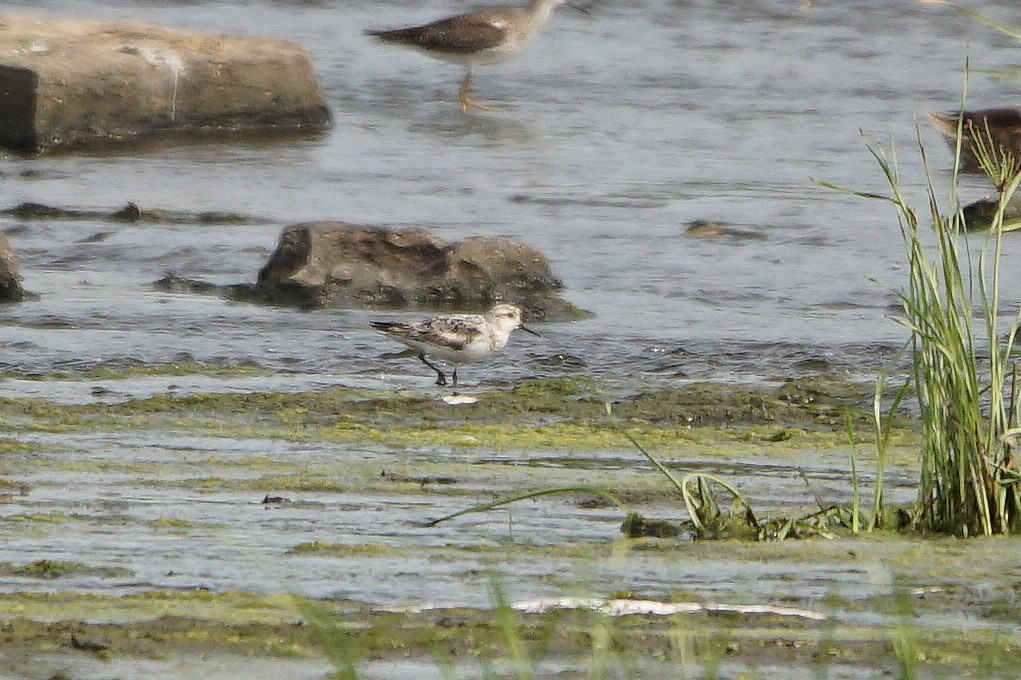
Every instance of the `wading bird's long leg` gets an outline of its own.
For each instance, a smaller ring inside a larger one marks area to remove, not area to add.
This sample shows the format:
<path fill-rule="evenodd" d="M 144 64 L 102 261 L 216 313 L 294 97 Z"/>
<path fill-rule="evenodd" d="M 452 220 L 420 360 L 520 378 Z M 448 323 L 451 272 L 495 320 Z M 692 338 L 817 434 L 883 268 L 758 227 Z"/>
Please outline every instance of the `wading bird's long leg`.
<path fill-rule="evenodd" d="M 499 109 L 474 99 L 470 95 L 470 88 L 474 75 L 473 68 L 469 66 L 462 81 L 459 93 L 459 97 L 460 109 L 462 113 L 466 113 L 468 108 L 470 107 L 485 111 L 498 111 Z"/>
<path fill-rule="evenodd" d="M 418 355 L 418 358 L 426 365 L 432 369 L 437 373 L 437 378 L 436 385 L 443 386 L 447 385 L 447 380 L 445 375 L 442 370 L 433 363 L 429 361 L 424 353 Z M 455 376 L 454 380 L 456 386 L 456 368 L 455 371 Z"/>

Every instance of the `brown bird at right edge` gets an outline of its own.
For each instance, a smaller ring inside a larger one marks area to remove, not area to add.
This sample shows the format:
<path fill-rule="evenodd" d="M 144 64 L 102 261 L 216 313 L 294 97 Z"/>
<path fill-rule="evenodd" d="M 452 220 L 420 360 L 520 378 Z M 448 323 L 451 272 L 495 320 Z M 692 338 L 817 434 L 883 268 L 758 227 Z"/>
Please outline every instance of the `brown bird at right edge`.
<path fill-rule="evenodd" d="M 928 113 L 928 117 L 932 123 L 943 136 L 952 150 L 956 148 L 959 121 L 961 121 L 961 148 L 960 171 L 970 173 L 979 173 L 983 172 L 975 151 L 975 136 L 981 136 L 992 141 L 995 146 L 1011 155 L 1014 159 L 1021 160 L 1021 108 L 1013 107 L 1004 107 L 945 114 Z"/>

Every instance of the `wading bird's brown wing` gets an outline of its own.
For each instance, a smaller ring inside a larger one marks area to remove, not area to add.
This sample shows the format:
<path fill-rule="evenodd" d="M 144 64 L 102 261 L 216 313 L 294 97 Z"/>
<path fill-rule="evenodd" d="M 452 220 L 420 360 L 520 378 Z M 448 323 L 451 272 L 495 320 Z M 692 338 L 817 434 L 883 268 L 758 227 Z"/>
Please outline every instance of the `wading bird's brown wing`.
<path fill-rule="evenodd" d="M 976 130 L 984 134 L 987 129 L 994 139 L 1003 134 L 1021 134 L 1021 108 L 1005 107 L 1001 108 L 967 111 L 963 112 L 963 131 L 966 136 L 970 136 Z M 928 118 L 943 135 L 956 138 L 959 114 L 955 113 L 947 114 L 940 114 L 930 113 Z"/>
<path fill-rule="evenodd" d="M 499 22 L 493 24 L 494 14 L 489 12 L 468 14 L 444 19 L 421 26 L 392 30 L 371 30 L 365 32 L 383 41 L 415 46 L 435 51 L 456 54 L 469 54 L 498 46 L 504 40 L 506 32 Z"/>
<path fill-rule="evenodd" d="M 998 131 L 1008 131 L 1016 133 L 1021 127 L 1021 109 L 1010 107 L 980 110 L 965 113 L 965 122 L 970 121 L 973 126 L 983 131 L 987 126 L 994 134 Z M 956 115 L 953 120 L 956 124 Z"/>
<path fill-rule="evenodd" d="M 1021 108 L 1013 107 L 966 111 L 962 114 L 953 113 L 947 114 L 929 113 L 929 119 L 945 139 L 953 150 L 956 146 L 959 117 L 963 119 L 961 129 L 962 139 L 961 168 L 966 172 L 981 172 L 981 165 L 975 152 L 976 140 L 991 140 L 995 146 L 1007 152 L 1016 159 L 1021 159 Z"/>

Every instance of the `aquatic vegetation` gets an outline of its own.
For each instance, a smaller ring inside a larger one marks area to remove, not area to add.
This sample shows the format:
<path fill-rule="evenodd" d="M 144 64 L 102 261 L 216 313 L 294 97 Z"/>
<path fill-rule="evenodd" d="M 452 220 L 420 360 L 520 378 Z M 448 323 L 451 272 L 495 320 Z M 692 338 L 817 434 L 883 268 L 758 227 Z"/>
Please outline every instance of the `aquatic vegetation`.
<path fill-rule="evenodd" d="M 603 499 L 618 508 L 625 515 L 620 529 L 628 538 L 689 536 L 700 539 L 740 538 L 761 541 L 781 541 L 789 538 L 832 537 L 834 528 L 858 529 L 852 522 L 853 512 L 838 505 L 820 506 L 818 510 L 799 517 L 779 517 L 759 520 L 749 502 L 736 487 L 716 475 L 699 472 L 690 473 L 679 479 L 645 447 L 633 432 L 623 426 L 614 418 L 611 404 L 605 403 L 604 407 L 609 429 L 626 441 L 664 477 L 684 503 L 689 519 L 682 523 L 660 520 L 648 520 L 632 510 L 613 493 L 599 486 L 587 485 L 569 485 L 538 489 L 502 498 L 492 502 L 475 505 L 431 521 L 426 526 L 433 526 L 470 513 L 485 512 L 511 504 L 547 495 L 585 493 Z M 718 496 L 713 487 L 719 488 L 731 498 L 730 510 L 726 512 L 721 510 Z M 766 437 L 764 441 L 785 441 L 788 437 Z M 882 514 L 884 506 L 878 506 L 877 516 Z"/>
<path fill-rule="evenodd" d="M 137 204 L 129 202 L 119 209 L 105 211 L 68 208 L 29 202 L 24 202 L 10 208 L 0 210 L 0 215 L 9 215 L 21 220 L 103 220 L 115 222 L 140 222 L 172 224 L 221 225 L 265 224 L 266 220 L 243 214 L 214 211 L 203 211 L 199 212 L 176 209 L 141 209 Z"/>
<path fill-rule="evenodd" d="M 106 363 L 73 371 L 62 371 L 45 374 L 16 372 L 11 370 L 0 371 L 0 379 L 12 379 L 42 381 L 89 381 L 118 380 L 143 377 L 200 375 L 214 377 L 260 376 L 271 375 L 270 371 L 253 364 L 234 364 L 222 365 L 193 361 L 152 364 L 128 361 Z"/>
<path fill-rule="evenodd" d="M 493 389 L 479 394 L 476 403 L 453 407 L 432 396 L 342 388 L 296 393 L 273 392 L 166 394 L 109 404 L 58 404 L 45 400 L 0 398 L 0 431 L 70 432 L 82 430 L 127 430 L 198 433 L 233 438 L 262 437 L 293 441 L 378 444 L 400 448 L 433 448 L 619 450 L 630 445 L 605 421 L 603 404 L 609 398 L 630 429 L 650 446 L 672 450 L 680 447 L 709 450 L 721 444 L 761 456 L 761 443 L 771 443 L 769 455 L 775 457 L 792 448 L 841 446 L 846 443 L 844 425 L 849 417 L 859 438 L 867 437 L 869 418 L 862 405 L 870 401 L 869 387 L 836 379 L 815 379 L 810 393 L 802 381 L 791 381 L 777 387 L 697 384 L 612 397 L 590 379 L 558 378 L 521 381 L 508 389 Z M 912 439 L 916 424 L 904 417 L 896 421 L 893 436 L 899 445 Z"/>
<path fill-rule="evenodd" d="M 8 576 L 23 577 L 42 579 L 57 579 L 70 575 L 100 576 L 105 578 L 133 576 L 133 572 L 129 569 L 114 567 L 97 567 L 73 561 L 38 560 L 30 563 L 20 564 L 0 563 L 0 574 Z"/>
<path fill-rule="evenodd" d="M 357 544 L 348 544 L 336 543 L 320 540 L 298 544 L 287 550 L 286 554 L 292 555 L 305 554 L 355 556 L 400 556 L 404 551 L 390 546 Z"/>
<path fill-rule="evenodd" d="M 928 184 L 930 214 L 936 241 L 936 261 L 928 257 L 917 214 L 900 191 L 895 158 L 889 158 L 881 149 L 869 148 L 890 184 L 892 194 L 886 198 L 897 210 L 909 266 L 909 283 L 901 295 L 905 326 L 910 330 L 914 386 L 920 408 L 923 438 L 921 479 L 912 522 L 921 529 L 967 535 L 1015 532 L 1021 529 L 1021 496 L 1009 440 L 1003 438 L 1018 421 L 1017 365 L 1011 362 L 1020 315 L 1005 332 L 1000 317 L 1000 272 L 1002 264 L 1003 213 L 1021 182 L 1021 166 L 1006 153 L 996 153 L 990 139 L 975 148 L 984 169 L 1001 191 L 997 210 L 974 269 L 968 256 L 963 215 L 957 203 L 948 215 L 942 212 L 930 177 Z M 956 157 L 960 163 L 960 140 Z"/>
<path fill-rule="evenodd" d="M 1021 478 L 1014 464 L 1012 448 L 1021 410 L 1017 364 L 1013 361 L 1021 308 L 1007 326 L 1001 316 L 1001 274 L 1007 211 L 1021 183 L 1021 161 L 995 143 L 989 131 L 971 129 L 977 161 L 999 192 L 982 245 L 974 262 L 967 234 L 967 216 L 957 197 L 957 178 L 962 165 L 964 114 L 958 119 L 954 165 L 949 192 L 950 209 L 943 211 L 929 171 L 920 132 L 916 130 L 917 144 L 925 167 L 928 208 L 935 244 L 935 258 L 929 258 L 928 233 L 920 228 L 919 216 L 902 191 L 895 150 L 866 144 L 892 191 L 889 195 L 850 191 L 864 198 L 886 201 L 896 209 L 908 267 L 908 282 L 899 295 L 904 315 L 899 321 L 909 330 L 912 365 L 910 384 L 919 406 L 922 435 L 921 473 L 911 524 L 918 529 L 964 535 L 1009 533 L 1021 530 Z M 889 423 L 880 410 L 884 381 L 877 382 L 874 415 L 879 460 L 872 527 L 883 510 L 883 452 L 888 442 Z M 987 24 L 983 16 L 940 1 Z M 961 111 L 967 96 L 968 66 L 966 62 Z M 894 401 L 899 403 L 908 387 L 903 387 Z M 824 183 L 829 189 L 846 190 Z"/>
<path fill-rule="evenodd" d="M 335 677 L 354 680 L 361 676 L 369 654 L 382 652 L 380 641 L 387 640 L 404 655 L 417 653 L 429 657 L 442 677 L 463 677 L 477 666 L 483 677 L 512 677 L 520 680 L 547 676 L 545 662 L 555 661 L 557 669 L 573 668 L 572 676 L 597 679 L 646 677 L 721 678 L 724 665 L 731 671 L 741 668 L 740 678 L 776 677 L 773 664 L 796 664 L 819 677 L 829 677 L 829 664 L 855 664 L 857 671 L 912 680 L 927 672 L 959 674 L 979 678 L 1010 677 L 1013 670 L 1002 662 L 1013 649 L 1010 638 L 928 629 L 913 619 L 914 607 L 909 594 L 901 589 L 894 595 L 895 623 L 874 627 L 841 624 L 819 612 L 779 607 L 748 607 L 694 603 L 668 603 L 634 600 L 626 592 L 619 598 L 549 598 L 544 601 L 511 602 L 495 578 L 491 586 L 492 610 L 476 612 L 406 608 L 401 618 L 386 622 L 385 615 L 374 615 L 373 645 L 364 634 L 365 627 L 340 618 L 324 603 L 294 596 L 293 605 L 308 621 L 315 642 L 337 671 Z M 677 609 L 674 615 L 648 615 L 642 605 L 664 610 Z"/>
<path fill-rule="evenodd" d="M 112 404 L 64 405 L 29 399 L 5 400 L 3 424 L 15 442 L 20 434 L 49 448 L 44 456 L 9 455 L 7 476 L 32 471 L 118 473 L 135 479 L 134 484 L 232 493 L 247 497 L 250 513 L 265 513 L 256 501 L 271 492 L 294 497 L 294 504 L 267 511 L 270 523 L 294 511 L 319 513 L 318 494 L 415 495 L 444 509 L 435 514 L 497 496 L 500 490 L 575 483 L 571 512 L 593 510 L 610 529 L 608 541 L 533 542 L 518 532 L 516 541 L 454 538 L 426 548 L 313 531 L 282 545 L 278 567 L 304 569 L 310 564 L 356 570 L 373 561 L 398 561 L 408 556 L 436 565 L 463 560 L 466 580 L 482 565 L 556 560 L 583 569 L 612 560 L 700 562 L 711 572 L 732 559 L 756 564 L 794 554 L 801 564 L 846 564 L 848 550 L 872 554 L 859 544 L 808 542 L 776 553 L 773 544 L 747 541 L 685 542 L 673 537 L 626 539 L 612 533 L 614 507 L 625 520 L 631 507 L 682 508 L 683 497 L 675 486 L 638 470 L 657 469 L 653 461 L 623 452 L 636 450 L 620 428 L 662 456 L 664 468 L 674 472 L 681 461 L 703 458 L 715 470 L 757 462 L 843 460 L 848 421 L 857 441 L 869 437 L 870 386 L 817 378 L 770 387 L 701 384 L 611 396 L 591 380 L 534 380 L 480 393 L 477 404 L 451 407 L 430 396 L 338 388 L 294 394 L 275 393 L 167 395 Z M 333 599 L 310 601 L 319 613 L 298 608 L 288 600 L 232 593 L 184 591 L 92 599 L 68 592 L 44 601 L 27 592 L 0 597 L 0 610 L 11 646 L 66 645 L 71 631 L 82 645 L 103 645 L 102 653 L 118 660 L 197 652 L 316 659 L 327 646 L 347 645 L 346 651 L 326 653 L 343 677 L 372 676 L 374 660 L 411 659 L 456 675 L 526 673 L 545 678 L 545 664 L 556 663 L 593 677 L 677 677 L 682 657 L 691 678 L 741 665 L 782 663 L 796 653 L 803 664 L 820 649 L 839 649 L 840 661 L 877 669 L 894 667 L 888 629 L 841 625 L 833 637 L 841 643 L 825 647 L 816 628 L 771 616 L 718 611 L 670 617 L 612 617 L 595 612 L 565 611 L 526 614 L 510 606 L 501 614 L 483 610 L 387 611 Z M 110 522 L 110 516 L 37 515 L 26 512 L 10 516 L 9 531 L 75 530 L 78 523 Z M 129 520 L 148 532 L 191 534 L 210 532 L 210 524 L 170 511 Z M 123 440 L 140 459 L 77 454 L 104 450 L 104 444 L 81 446 L 74 436 L 55 448 L 65 432 Z M 904 467 L 917 422 L 895 417 L 891 426 L 892 464 Z M 919 635 L 918 651 L 931 659 L 949 659 L 951 634 L 927 629 Z M 973 634 L 974 648 L 956 647 L 952 663 L 971 668 L 976 648 L 995 658 L 1003 649 Z M 650 595 L 659 599 L 701 602 L 706 592 L 682 587 Z M 220 439 L 269 441 L 257 454 L 215 443 Z M 345 452 L 349 448 L 366 453 L 355 458 L 318 456 L 308 466 L 307 451 Z M 606 398 L 612 398 L 620 427 L 605 419 Z M 546 586 L 571 588 L 570 580 L 553 574 Z M 151 453 L 146 443 L 169 439 L 184 438 Z M 702 480 L 672 472 L 681 486 Z M 778 534 L 796 528 L 763 524 Z M 520 455 L 536 465 L 510 465 Z M 935 561 L 919 553 L 910 563 Z M 600 491 L 604 483 L 617 503 Z"/>

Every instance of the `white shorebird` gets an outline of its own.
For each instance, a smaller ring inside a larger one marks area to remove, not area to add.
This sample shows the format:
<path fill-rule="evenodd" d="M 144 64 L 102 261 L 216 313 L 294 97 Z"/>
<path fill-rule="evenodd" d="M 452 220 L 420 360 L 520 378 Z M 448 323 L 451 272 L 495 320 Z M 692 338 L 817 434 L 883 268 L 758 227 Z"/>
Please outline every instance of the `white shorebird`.
<path fill-rule="evenodd" d="M 366 30 L 366 34 L 385 42 L 416 48 L 437 59 L 463 64 L 466 70 L 459 92 L 459 100 L 462 113 L 470 107 L 491 111 L 496 109 L 470 97 L 470 88 L 476 66 L 502 62 L 520 54 L 545 26 L 553 9 L 564 3 L 587 14 L 587 10 L 566 0 L 531 0 L 526 8 L 500 7 L 454 16 L 423 25 L 391 30 Z"/>
<path fill-rule="evenodd" d="M 458 364 L 479 361 L 506 345 L 512 332 L 518 328 L 534 335 L 540 335 L 522 325 L 521 310 L 512 304 L 498 304 L 482 315 L 474 314 L 457 314 L 438 316 L 410 323 L 396 322 L 370 322 L 371 326 L 376 330 L 414 350 L 420 360 L 437 373 L 437 385 L 447 385 L 447 378 L 443 371 L 428 359 L 427 355 L 447 361 L 454 365 L 452 376 L 453 386 L 457 385 L 458 376 L 457 371 Z"/>

